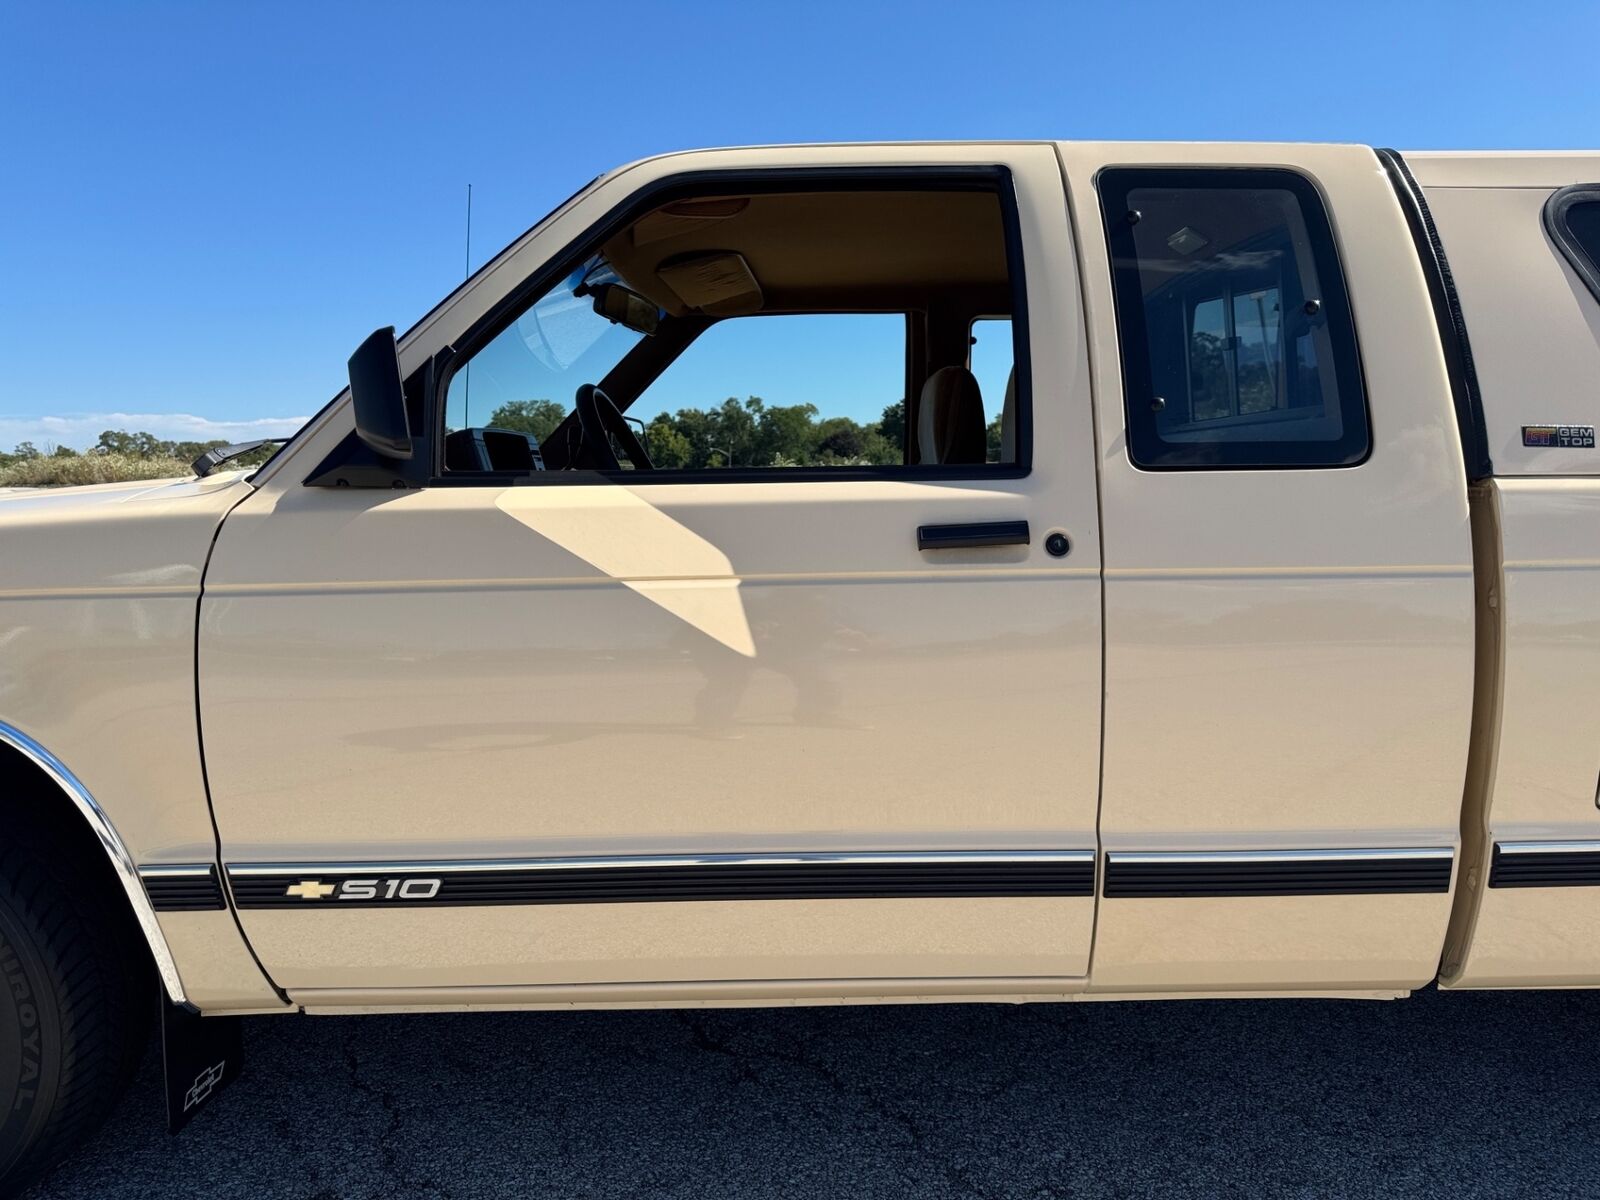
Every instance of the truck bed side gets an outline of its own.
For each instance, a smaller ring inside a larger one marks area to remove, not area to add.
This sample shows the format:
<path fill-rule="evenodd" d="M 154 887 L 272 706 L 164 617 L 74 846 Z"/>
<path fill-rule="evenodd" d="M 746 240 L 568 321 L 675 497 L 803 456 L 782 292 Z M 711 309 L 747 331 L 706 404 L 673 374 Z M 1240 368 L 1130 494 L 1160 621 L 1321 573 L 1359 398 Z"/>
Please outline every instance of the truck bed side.
<path fill-rule="evenodd" d="M 1441 970 L 1444 987 L 1600 986 L 1600 811 L 1595 802 L 1600 749 L 1600 458 L 1592 433 L 1600 421 L 1600 302 L 1551 238 L 1544 219 L 1545 206 L 1559 189 L 1600 178 L 1600 155 L 1411 155 L 1407 157 L 1424 191 L 1458 289 L 1482 401 L 1492 475 L 1473 487 L 1473 512 L 1479 607 L 1479 703 L 1464 811 L 1460 887 Z"/>

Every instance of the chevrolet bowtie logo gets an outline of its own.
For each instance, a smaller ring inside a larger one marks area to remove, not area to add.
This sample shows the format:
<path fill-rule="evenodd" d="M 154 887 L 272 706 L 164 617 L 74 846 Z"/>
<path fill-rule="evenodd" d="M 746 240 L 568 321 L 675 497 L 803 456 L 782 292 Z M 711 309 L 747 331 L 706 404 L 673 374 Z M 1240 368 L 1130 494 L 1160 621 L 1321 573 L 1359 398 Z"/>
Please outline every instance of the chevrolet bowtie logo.
<path fill-rule="evenodd" d="M 320 899 L 331 895 L 335 889 L 333 885 L 324 884 L 317 880 L 304 880 L 299 883 L 288 887 L 285 894 L 289 896 L 295 896 L 307 899 Z"/>

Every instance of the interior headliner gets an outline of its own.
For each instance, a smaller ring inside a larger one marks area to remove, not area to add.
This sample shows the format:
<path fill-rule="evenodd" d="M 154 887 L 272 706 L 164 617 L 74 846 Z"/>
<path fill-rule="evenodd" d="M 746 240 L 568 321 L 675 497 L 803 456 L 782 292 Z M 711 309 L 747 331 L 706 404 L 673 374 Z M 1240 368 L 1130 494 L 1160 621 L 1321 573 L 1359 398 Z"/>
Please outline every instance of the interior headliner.
<path fill-rule="evenodd" d="M 720 253 L 741 255 L 761 293 L 744 312 L 803 308 L 822 295 L 836 308 L 843 303 L 914 304 L 933 291 L 980 290 L 1005 294 L 1008 284 L 1001 205 L 995 193 L 974 191 L 881 191 L 763 194 L 671 203 L 648 213 L 603 244 L 603 254 L 627 285 L 675 316 L 718 310 L 685 302 L 660 270 Z"/>

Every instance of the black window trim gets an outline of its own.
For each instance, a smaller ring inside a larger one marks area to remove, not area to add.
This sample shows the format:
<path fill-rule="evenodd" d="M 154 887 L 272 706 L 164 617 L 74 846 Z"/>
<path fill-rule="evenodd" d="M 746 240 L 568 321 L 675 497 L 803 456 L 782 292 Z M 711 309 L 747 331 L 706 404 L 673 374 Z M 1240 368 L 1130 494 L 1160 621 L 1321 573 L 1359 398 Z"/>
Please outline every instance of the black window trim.
<path fill-rule="evenodd" d="M 1289 167 L 1133 163 L 1102 166 L 1094 176 L 1106 240 L 1124 396 L 1125 452 L 1132 466 L 1141 471 L 1232 471 L 1337 470 L 1357 468 L 1370 459 L 1374 443 L 1370 404 L 1355 321 L 1338 242 L 1326 197 L 1313 177 Z M 1162 187 L 1231 189 L 1254 186 L 1288 191 L 1298 199 L 1318 272 L 1323 310 L 1332 330 L 1336 321 L 1345 336 L 1332 338 L 1342 421 L 1360 420 L 1361 449 L 1333 461 L 1316 456 L 1337 442 L 1250 442 L 1174 443 L 1152 457 L 1136 453 L 1137 428 L 1152 426 L 1148 441 L 1161 442 L 1153 433 L 1153 413 L 1135 409 L 1136 393 L 1152 392 L 1145 338 L 1142 288 L 1137 280 L 1119 279 L 1115 242 L 1119 227 L 1126 227 L 1127 196 L 1135 187 Z M 1195 447 L 1217 455 L 1216 461 L 1194 461 Z M 1355 404 L 1348 401 L 1347 388 L 1356 388 Z M 1294 462 L 1294 448 L 1300 447 L 1301 459 Z"/>
<path fill-rule="evenodd" d="M 1542 208 L 1542 220 L 1548 235 L 1596 300 L 1600 302 L 1600 265 L 1573 234 L 1568 223 L 1568 214 L 1575 205 L 1585 203 L 1600 203 L 1600 183 L 1581 183 L 1560 188 L 1551 194 Z"/>
<path fill-rule="evenodd" d="M 502 298 L 464 334 L 433 359 L 434 375 L 426 409 L 426 453 L 432 456 L 432 471 L 424 486 L 590 486 L 603 483 L 660 484 L 885 481 L 999 480 L 1025 478 L 1031 473 L 1033 446 L 1033 391 L 1024 259 L 1018 196 L 1012 170 L 1003 164 L 967 165 L 768 168 L 737 168 L 679 173 L 656 180 L 629 195 Z M 1012 464 L 916 464 L 779 468 L 759 467 L 608 471 L 569 470 L 522 473 L 445 472 L 442 465 L 444 401 L 454 371 L 513 322 L 535 300 L 577 266 L 598 245 L 649 210 L 678 198 L 724 195 L 870 190 L 919 192 L 976 190 L 995 194 L 1000 203 L 1012 307 L 1014 364 L 1017 372 L 1017 461 Z M 325 462 L 310 478 L 321 476 Z"/>

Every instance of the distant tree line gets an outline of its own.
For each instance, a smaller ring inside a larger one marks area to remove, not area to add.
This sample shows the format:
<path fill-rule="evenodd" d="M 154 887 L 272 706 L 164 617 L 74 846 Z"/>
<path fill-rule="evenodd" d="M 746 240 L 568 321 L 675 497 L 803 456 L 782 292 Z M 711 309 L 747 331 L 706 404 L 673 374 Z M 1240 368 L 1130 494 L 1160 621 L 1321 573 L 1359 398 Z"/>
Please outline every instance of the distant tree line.
<path fill-rule="evenodd" d="M 842 416 L 820 418 L 815 404 L 772 405 L 754 396 L 741 400 L 731 397 L 711 409 L 687 408 L 657 415 L 644 426 L 644 440 L 654 465 L 665 468 L 869 465 L 896 465 L 902 463 L 906 436 L 904 403 L 898 400 L 884 408 L 879 420 L 864 423 Z M 160 439 L 149 432 L 103 431 L 94 446 L 81 452 L 62 445 L 44 449 L 29 441 L 20 442 L 9 454 L 0 450 L 0 470 L 42 480 L 52 476 L 44 460 L 103 459 L 91 474 L 96 479 L 113 475 L 112 462 L 134 464 L 135 477 L 150 477 L 149 464 L 170 465 L 169 474 L 179 474 L 206 451 L 229 443 L 222 439 L 199 441 Z M 491 413 L 488 425 L 528 433 L 543 443 L 562 423 L 571 409 L 548 398 L 508 402 Z M 266 447 L 232 461 L 237 467 L 260 465 L 274 450 Z M 998 461 L 1000 435 L 998 418 L 988 429 L 991 461 Z M 84 472 L 63 472 L 64 479 Z"/>
<path fill-rule="evenodd" d="M 885 407 L 878 421 L 863 424 L 847 417 L 821 418 L 815 404 L 767 405 L 760 397 L 729 398 L 713 409 L 682 408 L 673 413 L 659 413 L 644 426 L 644 442 L 654 465 L 663 468 L 701 468 L 711 466 L 780 466 L 897 465 L 902 463 L 905 443 L 905 405 L 899 400 Z M 545 399 L 509 402 L 496 409 L 489 418 L 489 426 L 525 432 L 543 443 L 567 417 L 567 406 Z M 1000 431 L 998 417 L 989 428 L 990 458 L 998 461 Z"/>
<path fill-rule="evenodd" d="M 168 460 L 188 464 L 209 450 L 229 444 L 224 438 L 205 441 L 165 440 L 143 431 L 132 433 L 120 430 L 108 430 L 101 433 L 95 445 L 81 454 L 89 456 L 114 456 L 134 460 Z M 47 458 L 68 459 L 79 457 L 80 452 L 64 445 L 42 450 L 29 440 L 16 445 L 10 453 L 0 451 L 0 469 Z M 238 466 L 258 465 L 271 454 L 273 447 L 265 447 L 233 461 Z"/>

